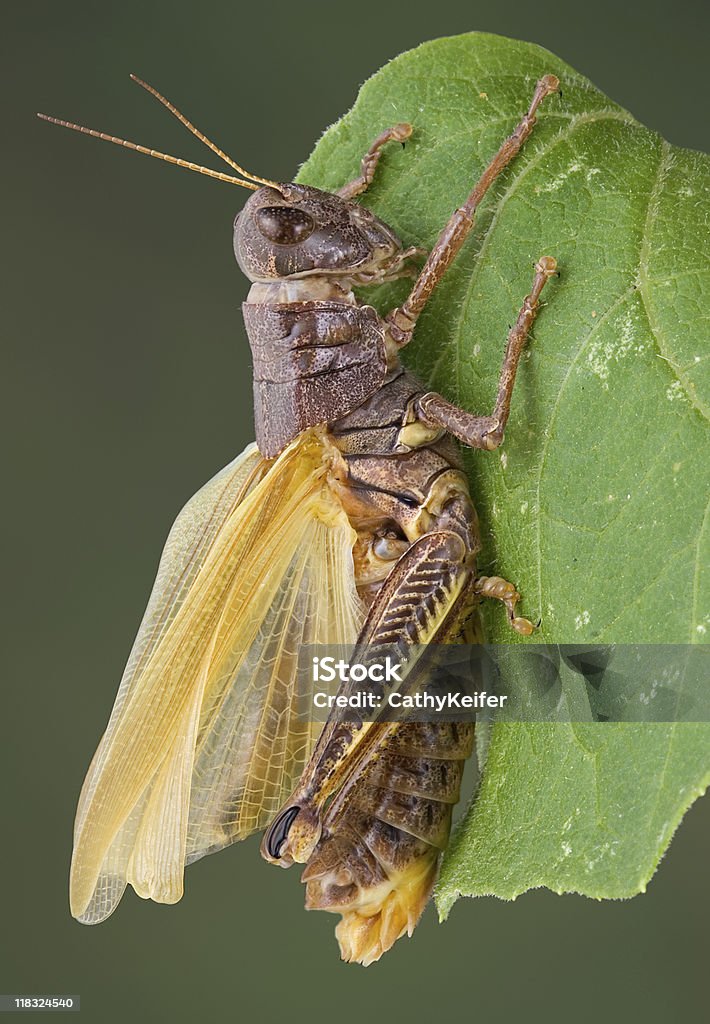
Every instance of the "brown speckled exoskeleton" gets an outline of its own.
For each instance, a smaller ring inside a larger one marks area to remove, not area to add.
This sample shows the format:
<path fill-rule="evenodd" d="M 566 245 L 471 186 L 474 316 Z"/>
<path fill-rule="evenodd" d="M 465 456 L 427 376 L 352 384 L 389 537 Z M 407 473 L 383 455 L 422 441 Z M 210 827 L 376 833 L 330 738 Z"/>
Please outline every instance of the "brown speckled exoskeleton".
<path fill-rule="evenodd" d="M 476 572 L 479 530 L 456 442 L 491 451 L 502 442 L 519 360 L 548 278 L 557 271 L 553 257 L 537 261 L 532 287 L 509 334 L 493 413 L 475 416 L 425 388 L 400 364 L 400 350 L 411 340 L 419 314 L 469 233 L 479 201 L 531 134 L 540 102 L 559 87 L 549 74 L 538 82 L 528 111 L 499 150 L 464 203 L 453 214 L 418 274 L 414 265 L 421 250 L 405 247 L 391 228 L 355 201 L 371 182 L 385 143 L 407 140 L 413 128 L 403 123 L 382 132 L 365 155 L 360 176 L 333 194 L 302 184 L 273 182 L 247 173 L 204 137 L 162 96 L 145 86 L 240 175 L 218 173 L 66 122 L 60 123 L 253 190 L 234 226 L 235 257 L 252 284 L 243 312 L 253 356 L 255 443 L 196 494 L 175 521 L 108 726 L 86 778 L 77 815 L 71 878 L 71 912 L 86 924 L 103 920 L 113 910 L 129 881 L 140 895 L 171 903 L 183 895 L 183 865 L 265 827 L 262 854 L 282 866 L 303 862 L 307 906 L 341 913 L 337 933 L 343 958 L 369 964 L 415 926 L 431 890 L 474 735 L 472 724 L 328 720 L 322 729 L 293 710 L 312 685 L 298 669 L 298 648 L 305 643 L 356 645 L 354 653 L 458 639 L 482 596 L 503 602 L 513 628 L 527 636 L 533 626 L 515 613 L 519 596 L 512 583 Z M 407 276 L 416 278 L 407 300 L 383 318 L 356 298 L 352 288 Z"/>

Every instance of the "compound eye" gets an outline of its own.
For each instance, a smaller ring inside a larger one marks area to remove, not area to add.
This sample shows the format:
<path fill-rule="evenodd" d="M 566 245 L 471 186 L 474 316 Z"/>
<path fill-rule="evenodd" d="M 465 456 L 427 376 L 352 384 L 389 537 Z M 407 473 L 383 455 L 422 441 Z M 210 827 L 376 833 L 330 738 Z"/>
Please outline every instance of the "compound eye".
<path fill-rule="evenodd" d="M 255 219 L 259 232 L 265 237 L 276 244 L 285 245 L 294 245 L 308 238 L 315 229 L 315 221 L 308 213 L 291 207 L 279 206 L 275 207 L 262 207 L 255 213 Z"/>

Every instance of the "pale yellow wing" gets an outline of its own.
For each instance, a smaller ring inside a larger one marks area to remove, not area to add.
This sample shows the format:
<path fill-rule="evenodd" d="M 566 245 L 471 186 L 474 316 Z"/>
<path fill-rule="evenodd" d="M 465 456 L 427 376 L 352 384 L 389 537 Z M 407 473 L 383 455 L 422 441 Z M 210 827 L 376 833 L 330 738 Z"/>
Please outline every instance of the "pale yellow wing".
<path fill-rule="evenodd" d="M 299 648 L 304 643 L 354 643 L 364 616 L 355 588 L 352 560 L 353 530 L 327 482 L 327 464 L 332 453 L 326 441 L 315 433 L 303 434 L 271 465 L 251 448 L 196 495 L 175 522 L 162 560 L 155 587 L 106 732 L 87 775 L 77 816 L 71 878 L 72 914 L 88 924 L 103 920 L 114 909 L 129 881 L 140 895 L 172 903 L 182 896 L 184 864 L 263 827 L 297 780 L 314 742 L 313 728 L 300 712 L 308 704 L 309 674 L 296 672 Z"/>

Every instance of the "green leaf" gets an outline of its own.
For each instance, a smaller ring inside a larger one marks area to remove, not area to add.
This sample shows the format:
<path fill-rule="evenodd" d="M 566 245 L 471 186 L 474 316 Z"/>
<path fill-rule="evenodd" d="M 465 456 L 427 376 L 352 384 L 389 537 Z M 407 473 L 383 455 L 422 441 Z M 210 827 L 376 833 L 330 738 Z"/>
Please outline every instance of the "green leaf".
<path fill-rule="evenodd" d="M 537 78 L 550 71 L 560 77 L 563 95 L 546 99 L 531 140 L 484 200 L 471 237 L 427 307 L 405 359 L 422 380 L 468 410 L 491 410 L 507 332 L 531 283 L 534 261 L 543 254 L 556 256 L 563 276 L 551 282 L 518 378 L 505 443 L 497 453 L 466 456 L 483 532 L 482 571 L 513 579 L 523 595 L 522 615 L 542 622 L 534 642 L 699 643 L 710 629 L 708 479 L 710 236 L 710 160 L 701 154 L 671 147 L 555 56 L 536 46 L 479 33 L 429 42 L 391 62 L 364 85 L 352 111 L 325 133 L 299 179 L 332 190 L 356 175 L 361 156 L 377 133 L 394 122 L 411 121 L 415 131 L 405 150 L 388 146 L 373 186 L 361 200 L 396 229 L 406 244 L 433 246 L 439 231 L 526 108 Z M 459 894 L 513 897 L 536 885 L 600 897 L 630 896 L 645 889 L 684 812 L 710 781 L 710 724 L 573 724 L 518 723 L 493 726 L 479 792 L 447 850 L 437 900 L 444 917 Z M 499 608 L 484 608 L 488 639 L 514 643 Z M 366 293 L 382 312 L 404 299 L 406 282 Z"/>
<path fill-rule="evenodd" d="M 483 784 L 473 811 L 453 837 L 439 884 L 436 904 L 444 917 L 459 895 L 495 895 L 509 900 L 530 888 L 544 886 L 556 892 L 575 892 L 598 898 L 630 897 L 644 890 L 687 807 L 701 794 L 709 781 L 707 724 L 620 723 L 498 725 L 498 734 L 491 742 Z"/>

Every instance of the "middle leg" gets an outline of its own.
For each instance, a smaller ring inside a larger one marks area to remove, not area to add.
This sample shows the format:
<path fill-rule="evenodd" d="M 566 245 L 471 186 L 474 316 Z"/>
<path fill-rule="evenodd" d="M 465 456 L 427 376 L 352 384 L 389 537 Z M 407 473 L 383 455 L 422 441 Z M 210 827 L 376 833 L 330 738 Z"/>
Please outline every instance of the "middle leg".
<path fill-rule="evenodd" d="M 536 273 L 531 291 L 524 301 L 515 324 L 509 334 L 506 350 L 499 378 L 498 393 L 492 414 L 485 416 L 476 416 L 454 405 L 436 393 L 429 392 L 416 398 L 409 413 L 409 422 L 418 422 L 433 429 L 437 428 L 446 430 L 467 446 L 487 450 L 494 450 L 501 444 L 510 410 L 510 405 L 519 361 L 530 331 L 539 310 L 539 298 L 545 284 L 550 277 L 556 274 L 556 261 L 551 257 L 542 257 L 536 265 Z"/>

